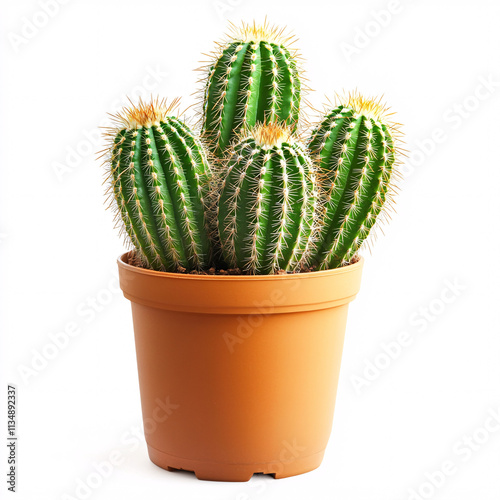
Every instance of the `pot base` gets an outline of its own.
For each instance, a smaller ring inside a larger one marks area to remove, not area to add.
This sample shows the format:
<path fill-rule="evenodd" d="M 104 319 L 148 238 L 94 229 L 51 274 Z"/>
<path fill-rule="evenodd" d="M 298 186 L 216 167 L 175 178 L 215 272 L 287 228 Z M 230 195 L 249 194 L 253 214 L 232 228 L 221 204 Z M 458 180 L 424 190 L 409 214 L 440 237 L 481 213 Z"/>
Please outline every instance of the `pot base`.
<path fill-rule="evenodd" d="M 319 467 L 323 459 L 324 451 L 305 457 L 300 457 L 284 461 L 250 464 L 240 464 L 209 462 L 195 460 L 178 457 L 173 456 L 160 451 L 148 445 L 148 451 L 151 461 L 156 465 L 169 471 L 184 470 L 194 472 L 196 479 L 214 481 L 241 482 L 249 481 L 254 473 L 260 473 L 272 475 L 276 479 L 284 478 L 309 472 Z"/>

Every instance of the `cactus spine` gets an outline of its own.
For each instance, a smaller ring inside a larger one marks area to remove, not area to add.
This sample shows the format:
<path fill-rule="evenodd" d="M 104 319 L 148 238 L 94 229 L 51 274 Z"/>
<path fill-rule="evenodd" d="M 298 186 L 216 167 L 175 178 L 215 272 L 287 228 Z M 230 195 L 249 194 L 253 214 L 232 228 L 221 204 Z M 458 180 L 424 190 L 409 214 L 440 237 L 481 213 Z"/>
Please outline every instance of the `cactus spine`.
<path fill-rule="evenodd" d="M 387 110 L 377 101 L 365 99 L 358 94 L 348 96 L 344 104 L 332 110 L 314 130 L 309 142 L 309 151 L 318 159 L 322 209 L 322 221 L 317 237 L 317 244 L 312 261 L 321 270 L 335 268 L 349 263 L 368 236 L 387 201 L 391 198 L 392 190 L 391 179 L 394 175 L 396 152 L 394 139 L 398 134 L 397 124 L 389 125 L 386 120 Z"/>
<path fill-rule="evenodd" d="M 302 258 L 310 251 L 316 202 L 315 172 L 312 163 L 301 145 L 291 137 L 288 129 L 276 124 L 255 126 L 234 148 L 228 162 L 218 199 L 217 218 L 220 238 L 225 259 L 228 264 L 250 274 L 270 274 L 279 270 L 291 271 L 299 268 Z"/>
<path fill-rule="evenodd" d="M 110 145 L 108 157 L 112 193 L 116 202 L 117 214 L 136 249 L 141 264 L 154 270 L 171 271 L 201 269 L 209 266 L 210 246 L 204 204 L 210 173 L 209 166 L 201 143 L 184 123 L 174 116 L 170 116 L 178 103 L 177 99 L 168 107 L 164 101 L 156 100 L 147 105 L 141 101 L 137 107 L 126 108 L 121 114 L 114 116 L 118 126 L 109 132 Z"/>
<path fill-rule="evenodd" d="M 285 123 L 293 130 L 296 126 L 299 116 L 301 86 L 297 64 L 297 54 L 290 46 L 291 39 L 283 35 L 283 31 L 268 26 L 266 22 L 263 26 L 245 25 L 240 29 L 233 27 L 235 32 L 230 42 L 220 46 L 220 53 L 213 64 L 208 67 L 208 78 L 205 83 L 204 96 L 203 132 L 212 152 L 220 158 L 226 149 L 242 131 L 252 127 L 258 123 L 279 121 Z"/>

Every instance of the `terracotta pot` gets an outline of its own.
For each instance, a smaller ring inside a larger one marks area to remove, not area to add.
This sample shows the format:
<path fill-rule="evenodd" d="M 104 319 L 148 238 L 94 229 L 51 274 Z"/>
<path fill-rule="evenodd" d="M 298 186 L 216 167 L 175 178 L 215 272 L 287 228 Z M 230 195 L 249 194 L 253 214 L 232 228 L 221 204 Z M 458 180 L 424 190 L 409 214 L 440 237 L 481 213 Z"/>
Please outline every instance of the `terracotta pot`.
<path fill-rule="evenodd" d="M 246 481 L 259 472 L 281 478 L 311 471 L 320 465 L 331 430 L 348 307 L 359 290 L 363 261 L 340 269 L 302 274 L 270 276 L 213 276 L 164 273 L 142 269 L 128 264 L 128 253 L 118 260 L 121 289 L 132 304 L 143 418 L 150 459 L 157 465 L 168 470 L 182 469 L 194 472 L 197 478 L 224 481 Z"/>

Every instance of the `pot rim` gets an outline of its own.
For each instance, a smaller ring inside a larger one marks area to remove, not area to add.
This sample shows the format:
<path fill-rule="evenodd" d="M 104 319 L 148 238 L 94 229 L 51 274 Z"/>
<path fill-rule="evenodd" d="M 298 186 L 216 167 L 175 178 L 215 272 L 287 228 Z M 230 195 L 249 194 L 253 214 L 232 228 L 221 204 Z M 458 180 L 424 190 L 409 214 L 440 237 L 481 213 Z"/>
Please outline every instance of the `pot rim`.
<path fill-rule="evenodd" d="M 351 273 L 358 268 L 362 268 L 364 263 L 364 258 L 360 255 L 358 261 L 352 264 L 338 268 L 327 270 L 306 272 L 304 273 L 293 273 L 277 275 L 203 275 L 184 273 L 178 273 L 152 270 L 139 267 L 128 263 L 128 259 L 133 250 L 121 254 L 117 260 L 118 265 L 130 271 L 146 275 L 172 279 L 210 281 L 242 281 L 281 281 L 289 279 L 304 279 L 319 278 L 336 274 L 338 275 L 346 273 Z"/>
<path fill-rule="evenodd" d="M 345 267 L 331 270 L 297 274 L 245 276 L 237 275 L 198 275 L 163 272 L 140 268 L 128 263 L 129 251 L 118 259 L 120 285 L 126 297 L 134 303 L 153 308 L 184 312 L 219 314 L 262 314 L 263 309 L 266 314 L 316 310 L 335 307 L 351 302 L 359 291 L 363 263 L 363 259 L 356 263 Z"/>

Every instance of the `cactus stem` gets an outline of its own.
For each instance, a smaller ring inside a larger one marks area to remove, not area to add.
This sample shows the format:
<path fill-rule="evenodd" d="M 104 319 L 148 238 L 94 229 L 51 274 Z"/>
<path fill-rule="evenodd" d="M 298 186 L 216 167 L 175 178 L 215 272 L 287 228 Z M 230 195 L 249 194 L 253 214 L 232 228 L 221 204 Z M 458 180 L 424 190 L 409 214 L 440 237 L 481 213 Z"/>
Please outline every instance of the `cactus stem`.
<path fill-rule="evenodd" d="M 275 123 L 254 126 L 233 148 L 232 154 L 227 163 L 219 189 L 217 218 L 222 248 L 228 264 L 251 274 L 268 274 L 281 269 L 291 271 L 298 267 L 311 232 L 314 218 L 313 197 L 315 192 L 312 163 L 301 146 L 295 139 L 288 128 Z"/>
<path fill-rule="evenodd" d="M 390 208 L 387 202 L 391 200 L 398 162 L 397 156 L 400 151 L 395 143 L 399 138 L 399 124 L 391 123 L 388 118 L 392 115 L 379 99 L 365 99 L 359 93 L 355 92 L 345 97 L 323 120 L 313 131 L 309 144 L 311 154 L 317 157 L 321 178 L 321 202 L 323 206 L 323 222 L 317 234 L 318 245 L 314 253 L 314 262 L 321 270 L 348 264 L 370 235 L 370 231 L 380 224 L 385 218 L 383 210 Z"/>
<path fill-rule="evenodd" d="M 211 172 L 202 143 L 179 119 L 171 114 L 179 106 L 179 99 L 169 104 L 164 100 L 156 99 L 147 104 L 140 100 L 138 105 L 125 108 L 123 112 L 112 116 L 116 125 L 107 134 L 111 142 L 106 158 L 110 191 L 115 199 L 116 215 L 121 219 L 124 229 L 137 251 L 139 259 L 143 265 L 161 271 L 175 271 L 181 268 L 189 270 L 209 268 L 211 255 L 208 218 L 206 212 L 205 198 L 209 191 Z"/>
<path fill-rule="evenodd" d="M 200 68 L 208 76 L 202 79 L 203 89 L 199 92 L 203 110 L 202 123 L 204 137 L 215 156 L 221 158 L 225 156 L 227 149 L 241 133 L 261 122 L 278 120 L 284 122 L 293 129 L 297 127 L 302 86 L 300 79 L 299 57 L 293 45 L 295 37 L 285 34 L 285 29 L 271 26 L 267 21 L 262 25 L 252 24 L 232 25 L 227 39 L 217 44 L 217 48 L 208 67 Z"/>

